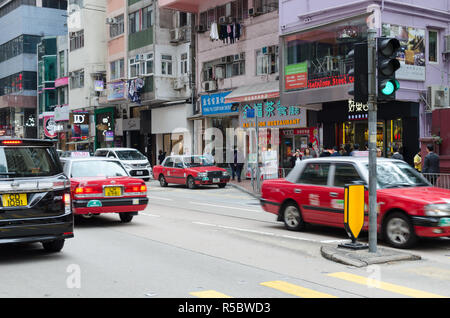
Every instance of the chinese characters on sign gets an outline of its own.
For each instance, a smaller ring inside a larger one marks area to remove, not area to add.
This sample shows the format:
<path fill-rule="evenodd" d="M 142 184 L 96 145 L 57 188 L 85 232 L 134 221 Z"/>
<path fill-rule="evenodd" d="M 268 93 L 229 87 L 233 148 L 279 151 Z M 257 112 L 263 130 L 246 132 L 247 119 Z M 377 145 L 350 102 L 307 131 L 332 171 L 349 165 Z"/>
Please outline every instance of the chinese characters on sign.
<path fill-rule="evenodd" d="M 306 110 L 298 106 L 285 106 L 281 105 L 280 101 L 268 101 L 252 104 L 246 104 L 241 107 L 241 122 L 243 128 L 255 127 L 255 121 L 248 116 L 250 110 L 254 110 L 255 114 L 260 120 L 258 124 L 261 127 L 277 127 L 282 128 L 282 126 L 292 126 L 307 127 L 306 116 Z"/>
<path fill-rule="evenodd" d="M 232 103 L 226 103 L 225 98 L 232 92 L 224 92 L 226 93 L 221 93 L 206 95 L 201 95 L 202 111 L 202 115 L 211 115 L 218 114 L 231 113 Z"/>

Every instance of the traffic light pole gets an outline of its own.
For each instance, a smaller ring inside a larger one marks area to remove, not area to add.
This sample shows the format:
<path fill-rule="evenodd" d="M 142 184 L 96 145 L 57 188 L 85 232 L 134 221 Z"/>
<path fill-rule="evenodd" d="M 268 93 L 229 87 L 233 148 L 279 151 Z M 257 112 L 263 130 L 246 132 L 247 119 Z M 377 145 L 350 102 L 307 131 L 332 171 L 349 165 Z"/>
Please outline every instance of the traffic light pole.
<path fill-rule="evenodd" d="M 368 120 L 369 140 L 368 144 L 369 148 L 369 253 L 377 253 L 377 161 L 377 109 L 377 90 L 376 69 L 376 39 L 377 33 L 376 29 L 369 29 L 368 32 L 368 105 L 369 109 L 368 114 Z"/>

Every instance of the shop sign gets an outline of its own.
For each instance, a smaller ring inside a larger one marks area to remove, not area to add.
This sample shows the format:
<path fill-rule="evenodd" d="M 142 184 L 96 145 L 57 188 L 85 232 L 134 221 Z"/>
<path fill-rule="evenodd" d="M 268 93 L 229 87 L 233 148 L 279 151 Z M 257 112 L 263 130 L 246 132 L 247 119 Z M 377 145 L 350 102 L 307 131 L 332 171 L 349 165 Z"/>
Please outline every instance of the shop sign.
<path fill-rule="evenodd" d="M 105 141 L 107 142 L 111 142 L 114 141 L 114 131 L 110 130 L 109 131 L 105 131 L 104 133 L 105 137 Z"/>
<path fill-rule="evenodd" d="M 368 112 L 369 108 L 368 104 L 358 103 L 357 103 L 352 99 L 348 101 L 348 114 L 349 112 L 348 119 L 351 120 L 367 120 L 368 118 Z"/>
<path fill-rule="evenodd" d="M 89 113 L 87 112 L 73 112 L 71 113 L 70 114 L 70 123 L 74 125 L 89 125 Z"/>
<path fill-rule="evenodd" d="M 219 114 L 234 113 L 231 109 L 233 104 L 231 103 L 226 103 L 225 99 L 232 92 L 226 92 L 207 95 L 201 95 L 202 111 L 202 115 L 212 115 Z"/>
<path fill-rule="evenodd" d="M 254 110 L 258 119 L 258 123 L 259 127 L 277 128 L 292 126 L 307 127 L 307 117 L 306 119 L 307 110 L 298 106 L 282 106 L 280 102 L 268 101 L 264 103 L 247 104 L 242 107 L 241 115 L 240 117 L 243 128 L 255 127 L 255 120 L 248 118 L 249 110 Z"/>
<path fill-rule="evenodd" d="M 94 90 L 97 92 L 103 92 L 104 90 L 104 81 L 100 80 L 96 80 L 94 83 Z"/>
<path fill-rule="evenodd" d="M 70 110 L 68 105 L 63 105 L 61 106 L 56 106 L 54 112 L 55 122 L 64 121 L 69 121 L 70 115 Z"/>
<path fill-rule="evenodd" d="M 107 85 L 108 89 L 108 98 L 107 96 L 108 101 L 118 100 L 123 99 L 125 99 L 125 83 L 123 82 L 117 82 L 113 83 L 110 83 Z"/>
<path fill-rule="evenodd" d="M 61 77 L 63 78 L 59 78 L 55 80 L 55 88 L 57 88 L 63 86 L 68 86 L 69 82 L 69 77 Z"/>
<path fill-rule="evenodd" d="M 314 79 L 308 81 L 308 87 L 309 89 L 322 88 L 334 86 L 345 85 L 354 83 L 354 77 L 347 74 L 343 75 L 340 75 L 323 78 Z"/>
<path fill-rule="evenodd" d="M 44 133 L 45 137 L 52 139 L 56 138 L 57 137 L 57 133 L 55 128 L 55 124 L 54 115 L 50 115 L 48 116 L 44 116 L 43 126 L 44 128 Z"/>
<path fill-rule="evenodd" d="M 307 62 L 302 62 L 304 63 L 300 63 L 292 65 L 287 65 L 285 68 L 285 89 L 287 90 L 307 88 L 308 80 L 308 66 Z"/>
<path fill-rule="evenodd" d="M 397 58 L 400 61 L 401 67 L 396 73 L 396 79 L 414 81 L 426 81 L 426 71 L 425 48 L 426 41 L 425 40 L 425 29 L 414 28 L 390 24 L 382 24 L 382 36 L 395 38 L 399 40 L 401 45 Z"/>

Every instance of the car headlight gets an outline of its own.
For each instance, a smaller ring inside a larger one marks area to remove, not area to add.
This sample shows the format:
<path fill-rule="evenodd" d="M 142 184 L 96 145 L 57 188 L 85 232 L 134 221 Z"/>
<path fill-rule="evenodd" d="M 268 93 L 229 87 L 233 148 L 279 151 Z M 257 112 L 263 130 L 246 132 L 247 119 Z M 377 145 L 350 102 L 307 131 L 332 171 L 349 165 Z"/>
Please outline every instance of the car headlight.
<path fill-rule="evenodd" d="M 198 172 L 198 177 L 207 177 L 207 172 L 200 172 L 199 174 Z"/>
<path fill-rule="evenodd" d="M 426 206 L 425 207 L 425 215 L 430 216 L 437 217 L 450 216 L 450 204 L 431 204 Z"/>
<path fill-rule="evenodd" d="M 124 164 L 124 167 L 127 169 L 133 169 L 133 167 L 132 166 L 128 164 Z"/>

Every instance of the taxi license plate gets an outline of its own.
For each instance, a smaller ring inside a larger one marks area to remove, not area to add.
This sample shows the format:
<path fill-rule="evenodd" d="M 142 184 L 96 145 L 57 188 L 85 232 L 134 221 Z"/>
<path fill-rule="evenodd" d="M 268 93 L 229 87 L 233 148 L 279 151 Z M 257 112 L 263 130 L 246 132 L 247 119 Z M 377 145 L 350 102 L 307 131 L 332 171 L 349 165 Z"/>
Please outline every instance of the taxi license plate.
<path fill-rule="evenodd" d="M 438 226 L 443 227 L 450 227 L 450 218 L 442 218 L 439 223 Z"/>
<path fill-rule="evenodd" d="M 220 183 L 220 178 L 213 178 L 213 183 Z"/>
<path fill-rule="evenodd" d="M 108 197 L 114 197 L 121 196 L 122 194 L 122 192 L 121 187 L 108 187 L 106 188 L 105 189 L 105 196 Z"/>
<path fill-rule="evenodd" d="M 2 194 L 2 199 L 3 207 L 21 207 L 26 206 L 28 205 L 27 198 L 27 194 L 4 194 L 3 196 Z"/>

